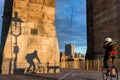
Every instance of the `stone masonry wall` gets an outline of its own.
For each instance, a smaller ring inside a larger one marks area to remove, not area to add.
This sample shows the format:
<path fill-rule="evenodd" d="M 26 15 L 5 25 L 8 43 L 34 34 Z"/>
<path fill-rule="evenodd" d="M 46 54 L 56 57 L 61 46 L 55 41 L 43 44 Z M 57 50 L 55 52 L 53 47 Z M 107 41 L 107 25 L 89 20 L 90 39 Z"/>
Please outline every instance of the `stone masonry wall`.
<path fill-rule="evenodd" d="M 90 45 L 88 44 L 88 49 L 89 49 L 88 53 L 86 54 L 94 54 L 94 57 L 91 57 L 87 56 L 89 60 L 90 59 L 94 59 L 95 57 L 99 57 L 104 54 L 103 45 L 104 40 L 106 37 L 110 37 L 114 39 L 112 40 L 120 40 L 120 26 L 119 28 L 120 24 L 119 22 L 120 20 L 119 21 L 120 14 L 119 16 L 120 10 L 119 5 L 120 7 L 120 1 L 116 0 L 87 0 L 88 3 L 86 4 L 88 4 L 87 7 L 90 7 L 90 4 L 92 4 L 92 9 L 88 9 L 88 13 L 87 14 L 90 14 L 91 12 L 92 17 L 90 17 L 90 15 L 87 16 L 87 19 L 90 20 L 86 23 L 88 23 L 87 25 L 88 31 L 87 35 L 88 33 L 88 43 L 89 43 L 93 42 L 92 43 L 95 45 Z M 90 49 L 89 48 L 90 48 L 94 49 L 92 51 L 94 52 L 89 53 Z M 93 32 L 92 29 L 90 29 L 91 25 L 90 27 L 91 24 L 93 28 Z M 93 36 L 93 39 L 89 38 L 89 36 Z M 92 18 L 92 22 L 90 21 Z M 92 48 L 93 46 L 95 48 Z M 89 2 L 91 1 L 92 3 Z"/>
<path fill-rule="evenodd" d="M 44 69 L 43 70 L 44 73 L 58 73 L 59 71 L 59 51 L 57 38 L 56 33 L 56 29 L 54 25 L 55 7 L 55 1 L 53 0 L 14 0 L 13 3 L 12 14 L 12 18 L 10 26 L 4 49 L 3 56 L 2 73 L 5 74 L 13 74 L 18 73 L 22 71 L 29 66 L 30 63 L 27 62 L 26 55 L 34 53 L 34 51 L 37 51 L 37 56 L 39 59 L 41 63 L 41 65 Z M 35 57 L 35 59 L 31 60 L 36 63 L 38 61 Z M 35 56 L 31 56 L 30 59 L 34 57 Z"/>

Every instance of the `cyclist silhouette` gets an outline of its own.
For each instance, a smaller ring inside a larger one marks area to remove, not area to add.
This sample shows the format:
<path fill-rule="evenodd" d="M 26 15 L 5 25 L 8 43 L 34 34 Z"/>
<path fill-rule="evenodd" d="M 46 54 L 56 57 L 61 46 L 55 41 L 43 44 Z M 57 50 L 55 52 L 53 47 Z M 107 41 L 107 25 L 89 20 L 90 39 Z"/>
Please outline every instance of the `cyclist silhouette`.
<path fill-rule="evenodd" d="M 26 59 L 29 64 L 29 66 L 27 71 L 29 71 L 32 66 L 33 66 L 33 74 L 35 69 L 35 64 L 33 60 L 34 59 L 36 58 L 37 59 L 39 63 L 41 63 L 39 59 L 37 54 L 37 50 L 34 51 L 34 52 L 26 55 Z"/>

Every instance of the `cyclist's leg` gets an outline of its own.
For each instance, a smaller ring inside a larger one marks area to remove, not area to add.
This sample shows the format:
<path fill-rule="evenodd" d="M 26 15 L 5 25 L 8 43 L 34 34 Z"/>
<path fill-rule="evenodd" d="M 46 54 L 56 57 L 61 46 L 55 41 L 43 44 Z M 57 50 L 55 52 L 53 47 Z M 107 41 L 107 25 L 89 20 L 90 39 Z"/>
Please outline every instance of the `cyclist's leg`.
<path fill-rule="evenodd" d="M 110 66 L 111 68 L 110 62 L 112 62 L 112 58 L 108 55 L 105 56 L 104 64 L 105 68 L 107 72 L 106 71 L 106 76 L 109 76 L 110 74 Z"/>
<path fill-rule="evenodd" d="M 113 54 L 111 57 L 112 61 L 110 62 L 112 63 L 111 68 L 111 75 L 114 76 L 118 75 L 117 69 L 115 68 L 114 63 L 115 56 Z"/>
<path fill-rule="evenodd" d="M 29 71 L 32 66 L 32 64 L 29 64 L 29 66 L 27 70 L 29 73 Z"/>
<path fill-rule="evenodd" d="M 112 63 L 114 67 L 114 62 L 115 56 L 112 56 Z"/>
<path fill-rule="evenodd" d="M 109 57 L 109 63 L 110 67 L 109 65 L 110 68 L 114 67 L 114 62 L 115 56 L 111 55 Z"/>
<path fill-rule="evenodd" d="M 31 63 L 33 67 L 32 73 L 34 73 L 36 68 L 35 63 L 32 61 Z"/>
<path fill-rule="evenodd" d="M 36 69 L 35 70 L 36 73 L 40 73 L 41 71 L 41 67 L 40 69 L 41 66 L 38 62 L 35 66 Z"/>
<path fill-rule="evenodd" d="M 106 50 L 105 52 L 104 59 L 103 61 L 105 70 L 106 69 L 109 68 L 108 60 L 109 58 L 109 54 Z"/>
<path fill-rule="evenodd" d="M 29 72 L 32 66 L 32 64 L 31 60 L 28 59 L 27 61 L 29 65 L 28 70 L 27 68 L 27 72 Z"/>

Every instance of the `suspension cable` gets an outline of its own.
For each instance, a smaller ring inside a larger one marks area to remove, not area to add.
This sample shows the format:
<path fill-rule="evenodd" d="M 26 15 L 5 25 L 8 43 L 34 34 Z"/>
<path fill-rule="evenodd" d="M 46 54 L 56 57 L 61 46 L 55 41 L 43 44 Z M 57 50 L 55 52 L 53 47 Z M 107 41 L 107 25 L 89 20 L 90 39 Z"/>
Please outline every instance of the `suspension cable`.
<path fill-rule="evenodd" d="M 70 44 L 69 43 L 71 44 L 72 38 L 72 31 L 73 21 L 73 17 L 74 11 L 75 1 L 73 0 L 72 4 L 73 3 L 71 6 L 70 19 L 70 21 L 69 26 L 70 26 L 68 30 L 69 31 L 68 34 L 66 41 L 66 44 Z"/>

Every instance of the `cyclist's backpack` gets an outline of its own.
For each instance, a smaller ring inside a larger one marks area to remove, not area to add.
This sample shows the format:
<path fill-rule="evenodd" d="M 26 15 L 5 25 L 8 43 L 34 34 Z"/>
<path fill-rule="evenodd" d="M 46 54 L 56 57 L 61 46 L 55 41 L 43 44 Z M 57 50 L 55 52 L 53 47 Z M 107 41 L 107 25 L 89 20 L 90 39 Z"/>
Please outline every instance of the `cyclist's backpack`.
<path fill-rule="evenodd" d="M 116 42 L 110 42 L 108 45 L 108 50 L 110 51 L 109 54 L 113 55 L 117 55 L 118 54 L 118 50 L 119 44 Z"/>
<path fill-rule="evenodd" d="M 109 50 L 111 51 L 118 50 L 119 44 L 116 42 L 111 42 L 107 45 L 109 45 Z"/>

